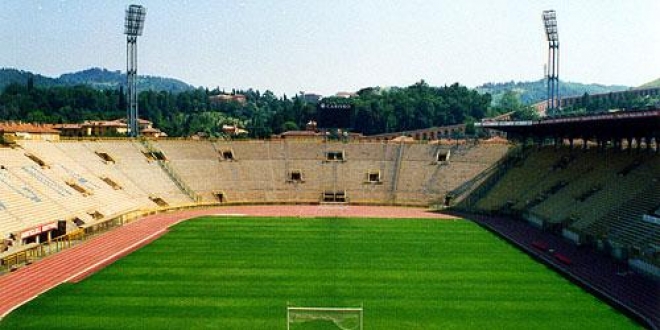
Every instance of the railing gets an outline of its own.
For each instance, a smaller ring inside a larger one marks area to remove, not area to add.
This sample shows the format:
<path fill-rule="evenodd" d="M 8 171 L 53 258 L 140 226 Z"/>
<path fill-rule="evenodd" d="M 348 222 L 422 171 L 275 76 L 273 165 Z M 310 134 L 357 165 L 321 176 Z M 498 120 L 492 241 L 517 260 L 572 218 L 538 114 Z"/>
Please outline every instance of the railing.
<path fill-rule="evenodd" d="M 184 192 L 195 202 L 201 202 L 201 197 L 193 190 L 183 180 L 175 171 L 169 163 L 162 161 L 158 161 L 159 164 L 170 177 L 177 186 Z"/>
<path fill-rule="evenodd" d="M 16 251 L 6 252 L 0 255 L 0 270 L 5 271 L 12 271 L 22 265 L 28 264 L 78 244 L 86 239 L 85 231 L 83 229 L 79 229 L 41 244 L 35 243 L 29 244 L 19 248 Z"/>
<path fill-rule="evenodd" d="M 393 171 L 392 186 L 391 192 L 392 196 L 392 202 L 395 203 L 396 201 L 396 195 L 402 162 L 404 150 L 404 144 L 400 142 L 398 146 L 399 148 Z"/>
<path fill-rule="evenodd" d="M 515 147 L 508 152 L 504 157 L 480 173 L 474 178 L 466 182 L 448 193 L 452 200 L 458 200 L 460 197 L 469 192 L 469 195 L 454 206 L 457 208 L 467 210 L 473 208 L 476 203 L 496 184 L 507 171 L 510 168 L 516 163 L 518 159 L 525 158 L 528 153 L 521 147 Z"/>
<path fill-rule="evenodd" d="M 467 181 L 448 193 L 448 194 L 453 200 L 457 200 L 465 194 L 465 193 L 473 191 L 480 183 L 483 183 L 483 180 L 491 176 L 497 172 L 501 165 L 501 164 L 496 163 L 487 168 L 468 181 Z"/>
<path fill-rule="evenodd" d="M 169 165 L 166 161 L 157 159 L 157 162 L 160 166 L 168 175 L 177 186 L 181 190 L 195 202 L 201 202 L 201 197 L 195 191 L 188 186 L 185 182 L 176 172 L 173 167 Z M 146 148 L 148 152 L 155 153 L 161 152 L 155 148 L 148 140 L 144 139 L 140 139 L 141 144 Z"/>
<path fill-rule="evenodd" d="M 46 257 L 75 246 L 85 241 L 90 238 L 104 233 L 117 227 L 125 225 L 142 217 L 165 212 L 213 207 L 219 205 L 216 203 L 193 203 L 162 208 L 142 209 L 138 209 L 123 213 L 114 215 L 103 220 L 86 225 L 61 236 L 42 243 L 33 243 L 19 247 L 12 251 L 0 253 L 0 275 L 4 272 L 12 271 L 24 265 L 30 264 Z"/>

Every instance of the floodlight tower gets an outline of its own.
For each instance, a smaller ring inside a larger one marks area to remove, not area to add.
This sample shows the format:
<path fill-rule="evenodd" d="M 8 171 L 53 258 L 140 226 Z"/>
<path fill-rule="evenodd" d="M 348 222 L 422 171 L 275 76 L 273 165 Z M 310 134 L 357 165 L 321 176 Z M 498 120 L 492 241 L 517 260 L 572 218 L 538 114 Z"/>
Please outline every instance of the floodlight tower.
<path fill-rule="evenodd" d="M 561 105 L 560 103 L 559 86 L 559 42 L 557 28 L 556 12 L 553 10 L 545 10 L 542 15 L 547 39 L 549 45 L 548 52 L 547 79 L 548 96 L 547 111 L 552 115 L 557 113 Z"/>
<path fill-rule="evenodd" d="M 127 116 L 128 132 L 129 136 L 134 137 L 139 136 L 138 114 L 137 68 L 137 37 L 142 35 L 146 13 L 146 8 L 140 5 L 133 5 L 129 6 L 126 10 L 125 22 L 124 26 L 125 28 L 124 32 L 127 36 L 127 94 L 128 102 Z"/>

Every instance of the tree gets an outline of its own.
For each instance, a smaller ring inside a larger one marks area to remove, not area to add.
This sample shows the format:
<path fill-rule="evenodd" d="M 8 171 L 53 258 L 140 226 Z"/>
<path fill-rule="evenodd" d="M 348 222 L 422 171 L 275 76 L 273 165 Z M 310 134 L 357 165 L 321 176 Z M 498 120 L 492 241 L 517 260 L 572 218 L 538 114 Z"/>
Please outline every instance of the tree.
<path fill-rule="evenodd" d="M 520 108 L 517 111 L 512 114 L 512 119 L 515 120 L 536 120 L 540 118 L 540 117 L 538 113 L 534 107 L 530 106 L 524 106 Z"/>
<path fill-rule="evenodd" d="M 502 97 L 497 104 L 493 109 L 492 113 L 496 115 L 506 113 L 513 112 L 512 119 L 517 120 L 534 120 L 539 118 L 539 114 L 534 107 L 525 105 L 521 102 L 519 94 L 513 91 L 509 91 L 504 93 Z"/>
<path fill-rule="evenodd" d="M 290 131 L 294 131 L 299 130 L 299 128 L 297 124 L 295 122 L 291 121 L 288 121 L 283 123 L 282 126 L 282 130 L 283 132 Z"/>
<path fill-rule="evenodd" d="M 232 93 L 245 95 L 247 102 L 209 102 L 209 95 L 218 95 L 222 92 L 217 88 L 212 90 L 201 88 L 174 93 L 143 90 L 138 96 L 140 117 L 153 121 L 155 125 L 171 136 L 186 136 L 201 130 L 212 134 L 219 133 L 218 122 L 234 122 L 249 126 L 252 136 L 264 137 L 287 130 L 301 129 L 308 121 L 317 119 L 317 109 L 315 104 L 304 102 L 298 95 L 290 99 L 284 95 L 278 98 L 270 91 L 260 92 L 256 90 L 232 90 Z M 456 83 L 450 86 L 432 87 L 423 80 L 404 88 L 395 87 L 384 89 L 377 87 L 364 88 L 353 98 L 327 98 L 326 101 L 353 105 L 355 112 L 350 116 L 354 130 L 368 135 L 389 132 L 402 131 L 462 123 L 471 118 L 478 120 L 489 114 L 506 112 L 521 105 L 515 94 L 503 97 L 497 107 L 488 108 L 491 99 L 489 94 L 482 95 Z M 35 86 L 29 88 L 24 84 L 9 84 L 0 95 L 0 118 L 7 120 L 30 120 L 44 122 L 80 122 L 84 120 L 108 120 L 126 116 L 127 103 L 124 88 L 97 90 L 84 85 L 46 88 Z"/>
<path fill-rule="evenodd" d="M 34 89 L 34 76 L 31 74 L 28 75 L 27 84 L 27 89 L 28 93 L 33 91 Z"/>

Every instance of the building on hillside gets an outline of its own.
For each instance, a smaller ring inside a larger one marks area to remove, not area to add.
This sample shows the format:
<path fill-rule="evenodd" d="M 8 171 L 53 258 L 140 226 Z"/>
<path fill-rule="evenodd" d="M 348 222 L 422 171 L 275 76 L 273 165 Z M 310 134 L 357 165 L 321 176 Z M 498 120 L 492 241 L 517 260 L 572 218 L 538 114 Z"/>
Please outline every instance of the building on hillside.
<path fill-rule="evenodd" d="M 148 128 L 141 129 L 140 133 L 141 135 L 142 136 L 150 138 L 154 138 L 167 137 L 168 135 L 164 132 L 157 128 L 151 127 L 146 127 Z"/>
<path fill-rule="evenodd" d="M 222 128 L 223 133 L 233 137 L 236 136 L 247 135 L 249 132 L 246 130 L 237 126 L 238 125 L 223 125 Z"/>
<path fill-rule="evenodd" d="M 322 95 L 313 93 L 303 93 L 302 97 L 305 102 L 312 103 L 318 103 L 323 97 Z"/>
<path fill-rule="evenodd" d="M 167 137 L 167 134 L 159 129 L 153 126 L 153 122 L 145 119 L 138 119 L 138 126 L 140 130 L 140 134 L 145 137 L 157 138 L 162 137 Z M 122 118 L 123 119 L 118 119 L 122 122 L 127 123 L 126 119 Z"/>
<path fill-rule="evenodd" d="M 82 136 L 80 132 L 82 131 L 82 124 L 70 124 L 66 123 L 68 124 L 55 124 L 53 125 L 53 129 L 55 129 L 59 131 L 60 136 L 71 137 L 73 137 Z"/>
<path fill-rule="evenodd" d="M 241 104 L 245 104 L 247 100 L 245 95 L 239 94 L 232 94 L 234 95 L 226 94 L 220 94 L 218 95 L 213 95 L 209 96 L 209 101 L 213 104 L 225 103 L 234 101 Z"/>
<path fill-rule="evenodd" d="M 108 121 L 88 121 L 78 124 L 57 124 L 53 125 L 53 128 L 59 131 L 61 136 L 74 137 L 108 136 L 123 136 L 127 134 L 128 130 L 127 120 L 124 118 Z M 142 136 L 155 138 L 168 136 L 163 132 L 153 126 L 153 122 L 143 119 L 139 119 L 138 122 L 139 129 Z"/>
<path fill-rule="evenodd" d="M 357 95 L 357 93 L 351 92 L 337 92 L 335 96 L 339 98 L 344 98 L 348 99 L 349 98 L 356 97 Z"/>
<path fill-rule="evenodd" d="M 54 129 L 50 124 L 39 124 L 10 121 L 8 122 L 0 122 L 0 134 L 5 142 L 13 142 L 17 140 L 37 140 L 52 141 L 59 140 L 60 136 L 59 131 Z"/>
<path fill-rule="evenodd" d="M 312 120 L 306 124 L 306 131 L 318 131 L 318 123 L 316 121 Z"/>
<path fill-rule="evenodd" d="M 58 124 L 54 125 L 54 128 L 60 130 L 62 136 L 84 137 L 91 136 L 115 136 L 126 135 L 128 131 L 128 127 L 125 121 L 114 120 L 112 121 L 86 121 L 80 124 Z"/>

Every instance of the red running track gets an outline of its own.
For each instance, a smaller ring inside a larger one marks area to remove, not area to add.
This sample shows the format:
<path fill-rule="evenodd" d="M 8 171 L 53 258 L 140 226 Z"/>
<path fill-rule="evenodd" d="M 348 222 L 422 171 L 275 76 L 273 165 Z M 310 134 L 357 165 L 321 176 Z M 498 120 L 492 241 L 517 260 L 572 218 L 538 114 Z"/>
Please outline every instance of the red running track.
<path fill-rule="evenodd" d="M 2 297 L 0 301 L 0 318 L 45 292 L 62 283 L 69 282 L 76 283 L 120 258 L 151 242 L 166 233 L 169 227 L 184 220 L 204 215 L 290 216 L 311 217 L 359 217 L 424 218 L 451 219 L 451 216 L 429 212 L 423 209 L 415 208 L 361 206 L 323 206 L 302 205 L 298 206 L 238 206 L 160 214 L 146 217 L 90 239 L 77 246 L 45 258 L 31 265 L 23 267 L 14 272 L 0 276 L 0 290 Z"/>

